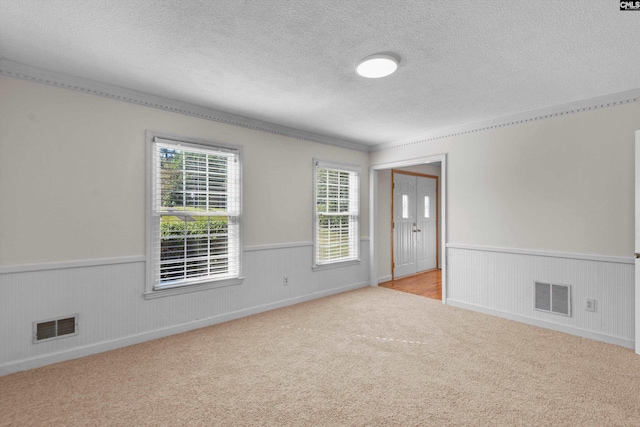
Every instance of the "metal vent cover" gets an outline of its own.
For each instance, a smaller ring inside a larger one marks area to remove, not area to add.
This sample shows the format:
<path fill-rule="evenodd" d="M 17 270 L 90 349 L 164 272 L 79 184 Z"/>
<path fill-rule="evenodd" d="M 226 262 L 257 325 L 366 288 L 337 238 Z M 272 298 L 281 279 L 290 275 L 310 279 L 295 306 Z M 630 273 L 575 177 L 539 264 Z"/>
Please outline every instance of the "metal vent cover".
<path fill-rule="evenodd" d="M 571 290 L 570 285 L 562 285 L 539 282 L 535 282 L 535 301 L 534 306 L 536 310 L 554 313 L 570 317 L 571 315 Z"/>
<path fill-rule="evenodd" d="M 78 334 L 78 315 L 74 315 L 55 319 L 51 319 L 43 321 L 37 321 L 33 323 L 33 343 L 40 342 L 62 337 L 66 337 L 76 335 Z"/>

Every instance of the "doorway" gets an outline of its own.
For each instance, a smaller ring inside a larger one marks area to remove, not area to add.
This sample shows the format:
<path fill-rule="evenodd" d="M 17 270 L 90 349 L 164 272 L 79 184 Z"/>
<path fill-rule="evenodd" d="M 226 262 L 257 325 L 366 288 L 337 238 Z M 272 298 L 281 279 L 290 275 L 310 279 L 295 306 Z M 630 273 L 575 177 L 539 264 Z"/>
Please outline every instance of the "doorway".
<path fill-rule="evenodd" d="M 442 270 L 431 270 L 426 272 L 420 273 L 414 275 L 378 284 L 382 287 L 438 300 L 442 300 Z"/>
<path fill-rule="evenodd" d="M 392 261 L 392 280 L 439 268 L 438 253 L 438 243 L 439 239 L 438 226 L 438 176 L 398 170 L 392 170 Z"/>
<path fill-rule="evenodd" d="M 640 226 L 640 130 L 635 131 L 635 255 L 635 320 L 635 352 L 640 355 Z"/>
<path fill-rule="evenodd" d="M 390 228 L 392 212 L 391 211 L 391 177 L 393 169 L 413 167 L 424 165 L 439 165 L 439 192 L 438 209 L 439 233 L 438 252 L 441 277 L 441 300 L 445 305 L 448 299 L 447 284 L 447 254 L 445 249 L 447 241 L 447 176 L 447 153 L 383 163 L 375 163 L 370 166 L 369 183 L 369 278 L 371 286 L 376 286 L 393 278 L 390 270 L 392 253 L 390 240 L 392 235 Z M 385 176 L 388 170 L 389 176 L 389 188 L 384 185 Z M 381 184 L 384 191 L 379 193 Z M 379 220 L 385 218 L 383 222 Z M 388 268 L 388 273 L 384 270 Z"/>

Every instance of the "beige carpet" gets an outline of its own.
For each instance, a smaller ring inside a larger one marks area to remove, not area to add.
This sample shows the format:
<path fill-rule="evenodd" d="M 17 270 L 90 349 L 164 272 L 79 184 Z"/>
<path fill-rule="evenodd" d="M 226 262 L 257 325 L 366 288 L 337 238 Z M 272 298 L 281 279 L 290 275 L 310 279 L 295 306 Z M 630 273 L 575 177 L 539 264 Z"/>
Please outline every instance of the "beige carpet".
<path fill-rule="evenodd" d="M 243 426 L 426 426 L 454 425 L 601 426 L 640 426 L 640 356 L 626 349 L 446 306 L 437 301 L 382 288 L 366 288 L 147 343 L 0 378 L 0 425 L 31 426 L 178 425 Z"/>

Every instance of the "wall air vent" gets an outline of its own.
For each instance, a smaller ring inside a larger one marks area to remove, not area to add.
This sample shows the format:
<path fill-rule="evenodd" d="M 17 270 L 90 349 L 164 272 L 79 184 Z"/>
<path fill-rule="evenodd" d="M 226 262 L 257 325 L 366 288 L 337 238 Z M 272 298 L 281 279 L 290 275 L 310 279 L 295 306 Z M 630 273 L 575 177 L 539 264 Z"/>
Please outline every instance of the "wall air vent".
<path fill-rule="evenodd" d="M 77 315 L 73 316 L 49 320 L 38 322 L 34 322 L 33 342 L 40 342 L 57 338 L 77 335 L 78 333 Z"/>
<path fill-rule="evenodd" d="M 571 317 L 571 307 L 570 286 L 538 282 L 535 282 L 535 309 L 541 311 L 549 312 Z"/>

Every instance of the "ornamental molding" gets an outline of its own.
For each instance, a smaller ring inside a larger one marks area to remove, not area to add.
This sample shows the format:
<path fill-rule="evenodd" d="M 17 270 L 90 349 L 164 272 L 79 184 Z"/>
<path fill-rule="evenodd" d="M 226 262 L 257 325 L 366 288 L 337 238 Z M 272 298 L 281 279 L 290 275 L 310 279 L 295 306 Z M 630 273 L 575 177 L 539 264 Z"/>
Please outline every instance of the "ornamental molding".
<path fill-rule="evenodd" d="M 203 119 L 302 140 L 354 150 L 366 152 L 370 151 L 370 146 L 361 143 L 339 139 L 306 131 L 221 111 L 176 100 L 123 88 L 113 85 L 42 69 L 0 58 L 0 75 L 34 82 L 99 96 Z"/>
<path fill-rule="evenodd" d="M 606 108 L 640 101 L 640 88 L 632 90 L 551 107 L 531 111 L 475 123 L 457 126 L 424 134 L 420 136 L 376 145 L 371 148 L 371 152 L 408 147 L 414 145 L 462 135 L 547 119 Z"/>

